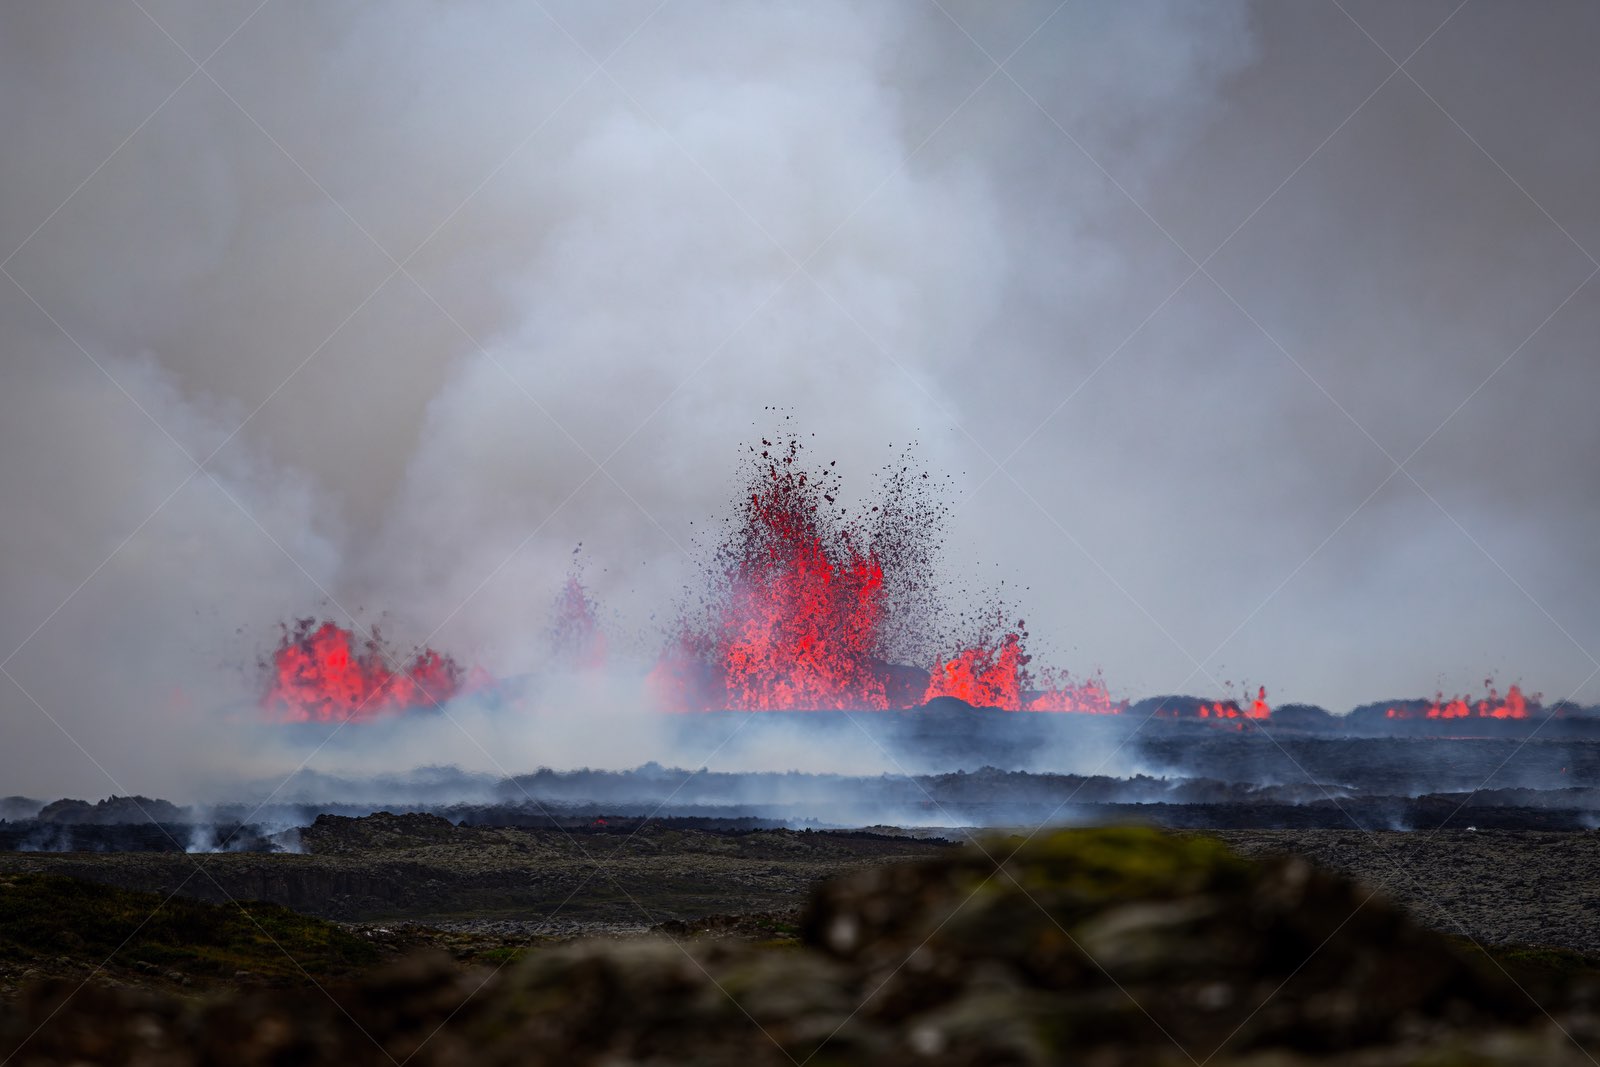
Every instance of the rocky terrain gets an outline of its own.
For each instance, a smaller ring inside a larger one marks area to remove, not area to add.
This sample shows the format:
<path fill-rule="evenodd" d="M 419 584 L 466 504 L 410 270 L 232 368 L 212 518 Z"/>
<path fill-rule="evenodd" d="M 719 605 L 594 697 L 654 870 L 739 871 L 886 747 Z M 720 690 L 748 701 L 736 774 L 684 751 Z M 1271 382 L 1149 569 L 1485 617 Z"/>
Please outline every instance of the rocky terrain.
<path fill-rule="evenodd" d="M 1311 1065 L 1581 1064 L 1600 1046 L 1597 971 L 1586 958 L 1483 954 L 1425 928 L 1359 884 L 1291 855 L 1252 861 L 1208 838 L 1129 828 L 1054 832 L 1031 840 L 988 838 L 978 847 L 929 849 L 920 861 L 858 866 L 813 890 L 792 945 L 687 936 L 688 928 L 623 939 L 582 940 L 535 949 L 510 962 L 465 965 L 444 955 L 415 957 L 349 978 L 332 974 L 315 988 L 253 985 L 220 997 L 82 981 L 36 983 L 0 1011 L 0 1057 L 19 1067 L 93 1063 L 163 1067 L 193 1064 L 569 1064 L 965 1064 Z M 373 847 L 393 828 L 361 827 Z"/>
<path fill-rule="evenodd" d="M 323 815 L 299 834 L 303 854 L 229 853 L 194 855 L 160 852 L 82 853 L 0 853 L 0 877 L 8 873 L 57 874 L 166 895 L 176 893 L 206 901 L 262 900 L 327 919 L 391 923 L 409 920 L 520 936 L 642 931 L 662 922 L 715 914 L 797 910 L 817 880 L 865 865 L 935 854 L 953 846 L 942 841 L 860 832 L 815 832 L 778 829 L 742 832 L 692 830 L 659 823 L 560 829 L 458 826 L 436 815 L 379 813 L 362 819 Z"/>
<path fill-rule="evenodd" d="M 1600 955 L 1600 833 L 1479 830 L 1408 832 L 1339 830 L 1295 831 L 1219 831 L 1207 833 L 1249 857 L 1291 852 L 1327 869 L 1341 871 L 1403 904 L 1420 922 L 1439 930 L 1483 943 L 1557 946 Z"/>
<path fill-rule="evenodd" d="M 391 931 L 406 923 L 490 941 L 643 932 L 666 922 L 691 925 L 709 916 L 769 916 L 739 921 L 752 928 L 788 927 L 816 882 L 866 865 L 940 855 L 952 848 L 950 841 L 881 826 L 870 832 L 700 829 L 693 820 L 619 820 L 568 828 L 457 826 L 438 816 L 380 814 L 362 818 L 322 816 L 300 833 L 301 854 L 235 853 L 189 855 L 174 852 L 0 853 L 0 879 L 12 873 L 67 875 L 128 889 L 180 895 L 207 901 L 260 900 L 283 905 L 304 914 Z M 1341 829 L 1207 831 L 1248 856 L 1290 852 L 1325 867 L 1345 872 L 1409 908 L 1424 925 L 1486 944 L 1537 945 L 1600 952 L 1600 832 L 1479 829 L 1429 832 L 1364 831 Z"/>

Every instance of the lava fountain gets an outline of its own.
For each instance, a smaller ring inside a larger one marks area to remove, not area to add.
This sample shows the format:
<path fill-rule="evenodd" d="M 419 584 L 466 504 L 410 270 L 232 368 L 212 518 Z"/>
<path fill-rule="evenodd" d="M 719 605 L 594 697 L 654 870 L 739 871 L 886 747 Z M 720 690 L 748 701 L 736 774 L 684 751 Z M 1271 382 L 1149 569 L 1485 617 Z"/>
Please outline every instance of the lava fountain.
<path fill-rule="evenodd" d="M 403 663 L 385 648 L 376 628 L 365 642 L 358 642 L 351 630 L 307 617 L 284 629 L 279 645 L 265 665 L 269 681 L 261 706 L 271 717 L 288 722 L 363 721 L 410 711 L 433 709 L 460 693 L 465 673 L 452 657 L 424 647 Z"/>
<path fill-rule="evenodd" d="M 1413 702 L 1389 707 L 1384 716 L 1389 719 L 1433 719 L 1442 720 L 1476 718 L 1483 719 L 1529 719 L 1529 701 L 1518 685 L 1512 684 L 1505 696 L 1501 697 L 1492 679 L 1487 679 L 1484 683 L 1488 695 L 1473 703 L 1461 695 L 1446 700 L 1441 692 L 1430 702 Z"/>
<path fill-rule="evenodd" d="M 748 489 L 727 537 L 717 549 L 707 575 L 710 588 L 696 619 L 683 619 L 649 681 L 660 702 L 669 709 L 793 710 L 882 709 L 889 707 L 889 674 L 880 652 L 887 597 L 883 560 L 861 520 L 849 521 L 837 504 L 840 484 L 831 467 L 819 477 L 801 468 L 801 444 L 793 439 L 780 447 L 767 440 L 751 465 Z"/>
<path fill-rule="evenodd" d="M 819 471 L 806 469 L 802 443 L 792 438 L 750 449 L 742 496 L 706 571 L 706 592 L 694 611 L 685 613 L 649 680 L 659 704 L 670 710 L 905 710 L 941 696 L 1005 710 L 1118 713 L 1124 706 L 1111 700 L 1102 681 L 1074 684 L 1064 675 L 1037 691 L 1027 669 L 1024 627 L 999 627 L 926 670 L 914 663 L 933 661 L 932 646 L 949 640 L 939 636 L 934 567 L 945 508 L 927 485 L 927 474 L 906 463 L 889 470 L 875 502 L 852 516 L 840 503 L 841 483 L 833 463 Z"/>

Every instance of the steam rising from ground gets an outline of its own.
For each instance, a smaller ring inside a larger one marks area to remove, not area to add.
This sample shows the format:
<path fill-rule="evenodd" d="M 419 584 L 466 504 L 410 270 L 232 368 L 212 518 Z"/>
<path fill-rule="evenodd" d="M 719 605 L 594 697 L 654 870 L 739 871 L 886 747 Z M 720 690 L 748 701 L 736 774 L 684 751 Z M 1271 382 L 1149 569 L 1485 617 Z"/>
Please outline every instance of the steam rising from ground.
<path fill-rule="evenodd" d="M 782 405 L 850 468 L 870 471 L 916 434 L 931 468 L 961 473 L 952 562 L 1028 588 L 1030 625 L 1075 669 L 1098 665 L 1129 694 L 1199 689 L 1242 668 L 1284 697 L 1341 706 L 1394 693 L 1460 689 L 1490 670 L 1564 696 L 1588 676 L 1600 618 L 1570 577 L 1600 568 L 1592 478 L 1558 457 L 1595 453 L 1592 297 L 1582 292 L 1488 388 L 1472 391 L 1584 277 L 1591 264 L 1404 79 L 1396 78 L 1207 268 L 1384 447 L 1403 459 L 1457 404 L 1469 403 L 1411 466 L 1461 527 L 1441 515 L 1272 343 L 1204 278 L 1162 303 L 1193 268 L 1160 230 L 1203 258 L 1394 68 L 1340 12 L 1211 4 L 718 6 L 684 1 L 657 9 L 582 4 L 344 9 L 250 3 L 11 7 L 0 19 L 0 263 L 0 560 L 0 776 L 6 792 L 184 792 L 298 766 L 370 772 L 449 760 L 488 773 L 568 762 L 622 767 L 665 755 L 627 680 L 578 680 L 522 719 L 463 704 L 447 719 L 320 750 L 265 733 L 250 704 L 274 623 L 312 613 L 383 623 L 400 644 L 428 641 L 503 677 L 537 669 L 572 546 L 582 540 L 596 597 L 620 619 L 614 650 L 645 662 L 690 566 L 695 531 L 724 504 L 729 461 L 769 403 Z M 1579 14 L 1467 7 L 1411 68 L 1585 245 L 1598 245 L 1590 150 L 1555 128 L 1595 110 Z M 1402 57 L 1444 18 L 1351 10 Z M 817 753 L 799 739 L 755 763 L 874 767 L 871 747 Z"/>

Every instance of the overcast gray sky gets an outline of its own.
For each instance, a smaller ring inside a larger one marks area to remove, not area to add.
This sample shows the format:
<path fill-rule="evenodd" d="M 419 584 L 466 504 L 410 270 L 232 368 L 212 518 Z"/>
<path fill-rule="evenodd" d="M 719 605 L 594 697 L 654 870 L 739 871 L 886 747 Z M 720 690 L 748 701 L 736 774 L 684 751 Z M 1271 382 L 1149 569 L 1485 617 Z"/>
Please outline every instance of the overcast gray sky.
<path fill-rule="evenodd" d="M 1600 575 L 1599 262 L 1599 6 L 1489 3 L 698 3 L 331 4 L 127 2 L 4 5 L 0 20 L 0 642 L 0 792 L 109 791 L 93 760 L 125 787 L 158 791 L 177 750 L 229 759 L 229 730 L 281 619 L 349 611 L 503 673 L 535 665 L 549 607 L 580 540 L 594 593 L 627 629 L 671 610 L 699 530 L 725 507 L 738 450 L 782 406 L 858 489 L 913 436 L 931 470 L 955 475 L 948 567 L 954 585 L 1017 587 L 1040 658 L 1079 672 L 1099 667 L 1118 696 L 1265 683 L 1274 699 L 1331 706 L 1517 681 L 1554 699 L 1600 700 Z"/>

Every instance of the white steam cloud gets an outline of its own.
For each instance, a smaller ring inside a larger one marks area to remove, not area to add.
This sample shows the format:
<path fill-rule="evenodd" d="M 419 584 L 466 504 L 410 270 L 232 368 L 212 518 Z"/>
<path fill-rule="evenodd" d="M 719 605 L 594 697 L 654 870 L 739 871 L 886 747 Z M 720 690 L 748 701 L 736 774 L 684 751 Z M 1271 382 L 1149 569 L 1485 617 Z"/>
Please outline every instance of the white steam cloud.
<path fill-rule="evenodd" d="M 949 565 L 962 585 L 1015 585 L 1042 652 L 1131 696 L 1247 675 L 1285 697 L 1333 705 L 1470 684 L 1494 669 L 1560 698 L 1585 681 L 1600 619 L 1570 577 L 1596 567 L 1596 497 L 1568 459 L 1600 444 L 1588 404 L 1592 296 L 1581 292 L 1487 388 L 1472 391 L 1585 276 L 1600 217 L 1553 148 L 1518 140 L 1515 172 L 1569 229 L 1571 241 L 1402 80 L 1393 81 L 1207 265 L 1211 283 L 1171 242 L 1203 259 L 1393 70 L 1347 19 L 1238 3 L 1030 4 L 393 4 L 145 3 L 15 6 L 0 15 L 0 500 L 0 794 L 135 791 L 172 795 L 299 762 L 253 729 L 257 660 L 295 615 L 379 622 L 400 645 L 425 640 L 499 676 L 538 669 L 554 598 L 581 540 L 589 585 L 641 657 L 688 579 L 695 542 L 726 503 L 738 447 L 787 414 L 857 491 L 913 437 L 930 469 L 959 476 Z M 625 681 L 615 679 L 539 730 L 462 710 L 470 734 L 352 762 L 361 771 L 407 759 L 520 772 L 556 757 L 620 766 L 654 756 Z M 1560 71 L 1588 70 L 1569 29 L 1525 25 L 1498 55 L 1509 80 L 1533 54 L 1548 73 L 1490 107 L 1470 90 L 1503 13 L 1471 10 L 1440 32 L 1413 69 L 1496 152 L 1565 90 Z M 1468 404 L 1408 465 L 1451 518 L 1401 476 L 1330 397 L 1400 460 L 1463 400 Z M 1363 9 L 1375 36 L 1404 56 L 1433 26 Z"/>

